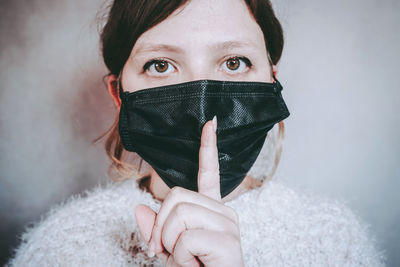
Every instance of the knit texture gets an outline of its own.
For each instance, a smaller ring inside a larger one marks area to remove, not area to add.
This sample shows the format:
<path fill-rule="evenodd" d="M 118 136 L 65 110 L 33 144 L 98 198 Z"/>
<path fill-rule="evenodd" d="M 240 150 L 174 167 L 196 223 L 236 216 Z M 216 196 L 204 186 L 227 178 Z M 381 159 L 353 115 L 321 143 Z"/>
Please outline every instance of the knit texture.
<path fill-rule="evenodd" d="M 225 204 L 235 209 L 238 214 L 243 255 L 246 266 L 384 266 L 383 254 L 377 251 L 365 225 L 342 203 L 295 191 L 276 181 L 269 181 L 260 188 L 252 190 Z M 134 179 L 109 184 L 86 192 L 82 196 L 74 196 L 64 203 L 54 208 L 39 222 L 25 231 L 21 237 L 21 243 L 6 266 L 163 266 L 157 257 L 149 258 L 146 254 L 146 244 L 140 239 L 134 215 L 134 209 L 137 204 L 146 204 L 158 212 L 161 203 L 154 200 L 150 194 L 141 190 Z"/>

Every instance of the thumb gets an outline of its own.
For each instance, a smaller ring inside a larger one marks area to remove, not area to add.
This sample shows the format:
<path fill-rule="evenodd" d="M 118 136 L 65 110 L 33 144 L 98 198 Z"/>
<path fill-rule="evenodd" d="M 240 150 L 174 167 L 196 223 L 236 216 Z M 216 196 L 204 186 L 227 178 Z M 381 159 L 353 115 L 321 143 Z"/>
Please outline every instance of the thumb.
<path fill-rule="evenodd" d="M 140 233 L 141 236 L 147 244 L 150 241 L 151 235 L 155 221 L 156 217 L 156 213 L 149 207 L 141 204 L 136 206 L 135 211 L 135 215 L 137 223 Z"/>

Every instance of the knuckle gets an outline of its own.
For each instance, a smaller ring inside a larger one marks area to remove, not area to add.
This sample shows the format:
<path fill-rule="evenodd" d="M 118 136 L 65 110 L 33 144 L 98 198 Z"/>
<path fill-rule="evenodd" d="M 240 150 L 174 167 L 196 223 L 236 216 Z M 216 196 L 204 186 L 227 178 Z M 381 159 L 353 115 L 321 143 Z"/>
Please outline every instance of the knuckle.
<path fill-rule="evenodd" d="M 190 211 L 190 204 L 185 202 L 181 202 L 176 205 L 174 209 L 176 214 L 181 217 L 189 211 Z"/>
<path fill-rule="evenodd" d="M 186 244 L 191 241 L 190 240 L 191 237 L 188 231 L 184 231 L 181 233 L 180 240 L 180 241 L 185 248 L 185 244 Z"/>
<path fill-rule="evenodd" d="M 215 164 L 211 164 L 207 166 L 199 166 L 199 168 L 198 173 L 202 175 L 219 175 L 219 166 Z"/>
<path fill-rule="evenodd" d="M 202 181 L 199 185 L 198 184 L 199 188 L 201 188 L 202 191 L 207 191 L 212 190 L 218 188 L 219 184 L 217 182 L 207 181 Z"/>

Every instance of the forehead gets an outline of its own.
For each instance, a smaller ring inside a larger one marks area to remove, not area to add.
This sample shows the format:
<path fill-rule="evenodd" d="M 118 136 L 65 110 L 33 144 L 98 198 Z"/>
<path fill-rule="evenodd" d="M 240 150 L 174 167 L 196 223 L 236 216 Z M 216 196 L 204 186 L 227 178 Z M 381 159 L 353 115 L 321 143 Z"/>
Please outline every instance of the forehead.
<path fill-rule="evenodd" d="M 252 16 L 244 0 L 190 0 L 187 4 L 177 10 L 169 17 L 140 36 L 133 49 L 133 54 L 139 51 L 145 50 L 148 44 L 154 44 L 178 47 L 181 51 L 193 49 L 198 51 L 213 48 L 222 48 L 227 45 L 237 45 L 233 43 L 251 44 L 260 49 L 265 49 L 264 37 L 261 29 Z"/>

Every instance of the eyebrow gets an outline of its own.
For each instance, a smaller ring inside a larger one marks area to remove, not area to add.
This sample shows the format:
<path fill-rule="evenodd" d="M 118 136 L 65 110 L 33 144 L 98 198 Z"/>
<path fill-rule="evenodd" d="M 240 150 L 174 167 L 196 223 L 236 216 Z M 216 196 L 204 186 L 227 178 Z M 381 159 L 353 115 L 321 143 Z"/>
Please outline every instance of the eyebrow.
<path fill-rule="evenodd" d="M 252 48 L 256 48 L 257 46 L 255 43 L 246 41 L 227 41 L 219 43 L 218 43 L 211 45 L 212 48 L 220 50 L 231 50 L 237 48 L 241 48 L 245 47 L 246 48 L 250 47 Z"/>
<path fill-rule="evenodd" d="M 161 52 L 165 51 L 167 52 L 180 53 L 184 53 L 183 49 L 177 46 L 172 45 L 160 44 L 144 43 L 138 47 L 134 55 L 143 54 L 141 53 Z M 258 47 L 253 42 L 243 41 L 225 41 L 223 42 L 217 43 L 209 45 L 208 44 L 209 48 L 216 50 L 232 50 L 238 48 L 254 48 Z"/>

